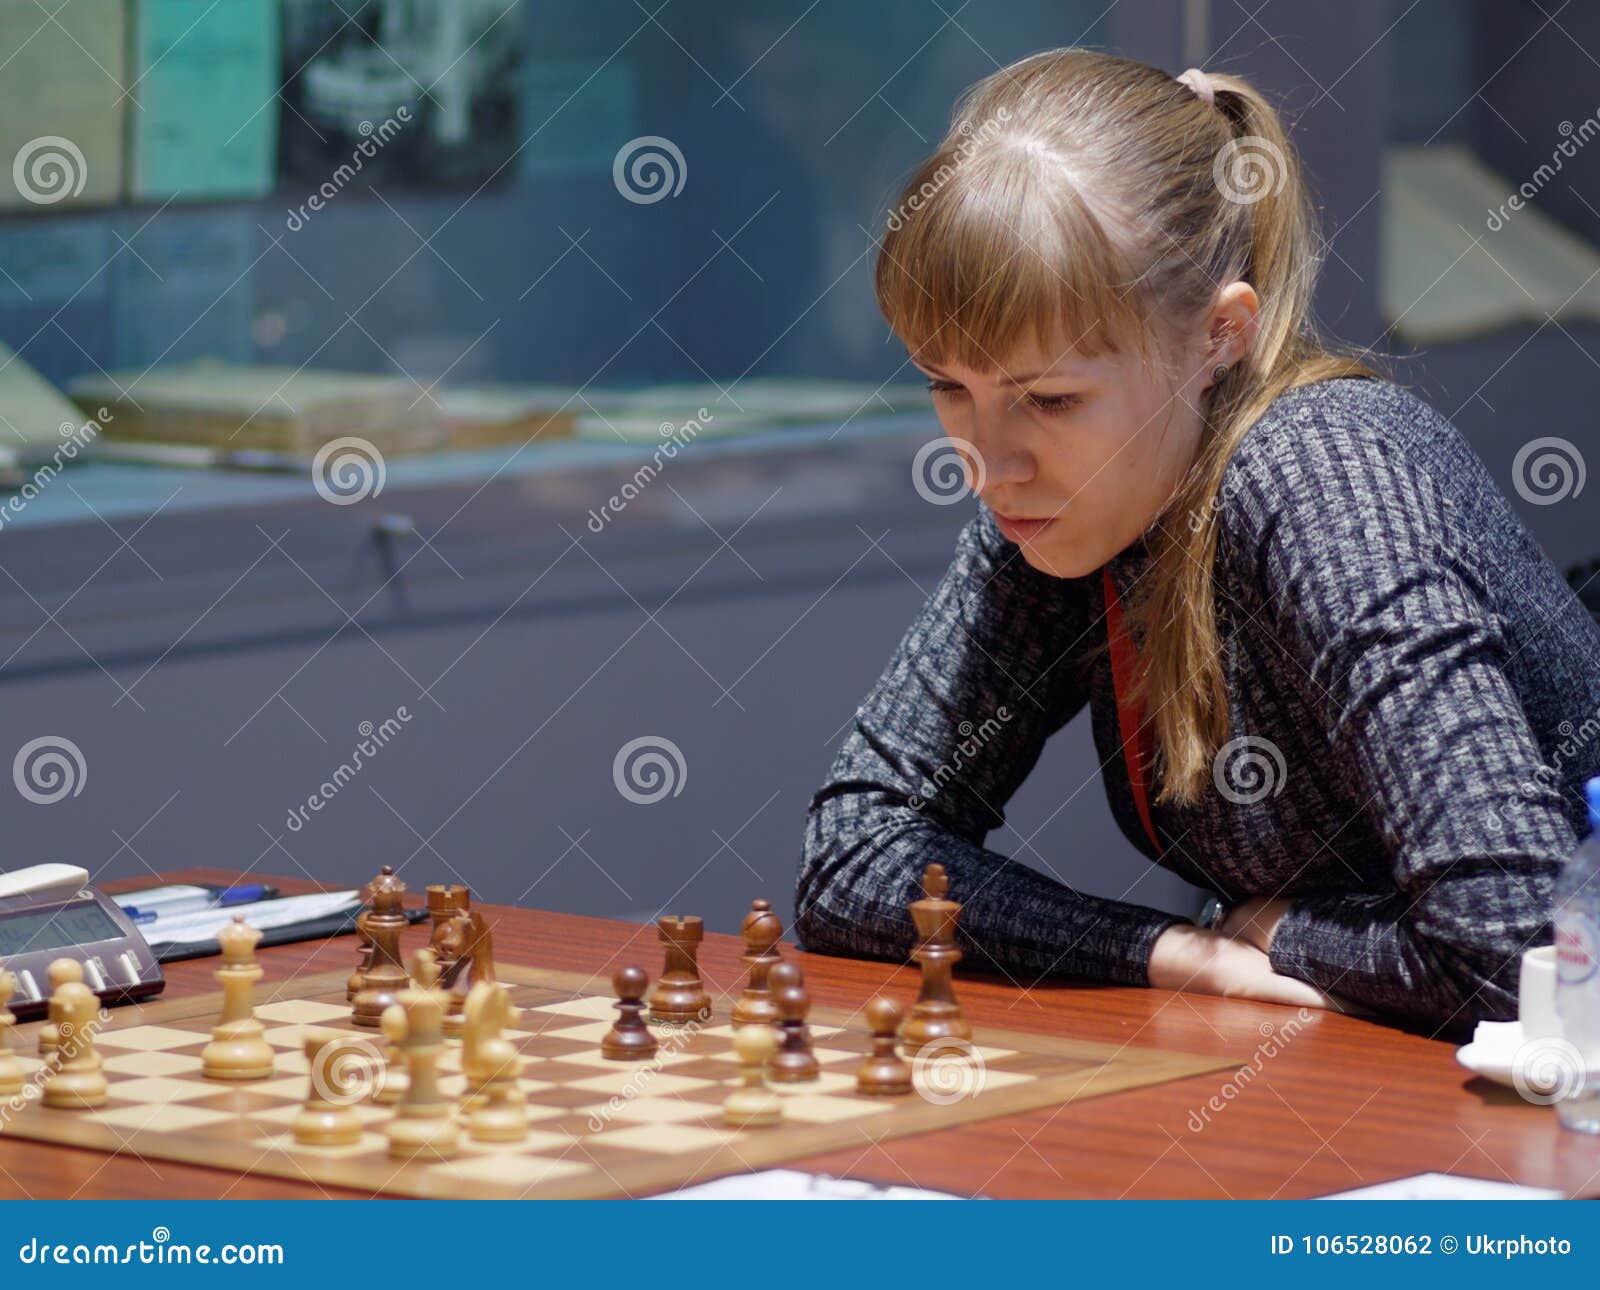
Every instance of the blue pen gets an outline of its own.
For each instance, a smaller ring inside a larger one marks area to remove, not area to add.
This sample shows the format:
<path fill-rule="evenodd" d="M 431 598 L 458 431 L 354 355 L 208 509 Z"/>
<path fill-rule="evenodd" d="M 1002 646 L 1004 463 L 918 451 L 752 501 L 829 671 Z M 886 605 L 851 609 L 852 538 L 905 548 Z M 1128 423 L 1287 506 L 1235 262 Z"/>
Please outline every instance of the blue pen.
<path fill-rule="evenodd" d="M 255 903 L 267 899 L 274 894 L 274 890 L 263 883 L 241 885 L 220 890 L 215 895 L 193 898 L 165 908 L 142 908 L 131 905 L 122 906 L 124 912 L 136 925 L 148 925 L 164 917 L 171 918 L 212 909 Z"/>

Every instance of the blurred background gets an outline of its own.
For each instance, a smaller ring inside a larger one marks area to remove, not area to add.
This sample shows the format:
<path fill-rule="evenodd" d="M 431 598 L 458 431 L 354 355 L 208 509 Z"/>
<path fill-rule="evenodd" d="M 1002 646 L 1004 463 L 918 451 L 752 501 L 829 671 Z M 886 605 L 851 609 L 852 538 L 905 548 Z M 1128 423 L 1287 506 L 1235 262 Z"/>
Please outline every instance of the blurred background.
<path fill-rule="evenodd" d="M 1040 48 L 1092 44 L 1157 64 L 1243 73 L 1277 96 L 1303 152 L 1329 244 L 1317 311 L 1327 332 L 1374 352 L 1461 427 L 1557 563 L 1580 579 L 1600 540 L 1583 473 L 1596 452 L 1600 239 L 1600 8 L 1567 0 L 1350 0 L 1338 5 L 1222 0 L 882 0 L 0 0 L 0 354 L 0 702 L 17 791 L 1 794 L 7 868 L 61 859 L 104 879 L 206 864 L 355 885 L 392 863 L 411 886 L 464 881 L 484 900 L 639 919 L 669 908 L 730 931 L 756 894 L 788 917 L 803 817 L 853 711 L 941 570 L 975 502 L 919 489 L 912 461 L 937 430 L 924 392 L 871 299 L 872 240 L 904 177 L 941 134 L 960 89 Z M 1140 859 L 1112 826 L 1083 718 L 1058 737 L 988 844 L 1088 891 L 1192 913 L 1198 893 Z"/>

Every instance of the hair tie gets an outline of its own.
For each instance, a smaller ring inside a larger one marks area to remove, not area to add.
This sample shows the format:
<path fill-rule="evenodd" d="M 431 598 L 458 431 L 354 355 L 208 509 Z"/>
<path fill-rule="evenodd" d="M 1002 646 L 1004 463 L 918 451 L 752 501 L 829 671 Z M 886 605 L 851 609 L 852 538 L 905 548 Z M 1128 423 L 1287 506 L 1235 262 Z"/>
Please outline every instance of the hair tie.
<path fill-rule="evenodd" d="M 1208 105 L 1215 105 L 1215 89 L 1208 75 L 1199 68 L 1190 68 L 1175 79 L 1187 87 Z"/>

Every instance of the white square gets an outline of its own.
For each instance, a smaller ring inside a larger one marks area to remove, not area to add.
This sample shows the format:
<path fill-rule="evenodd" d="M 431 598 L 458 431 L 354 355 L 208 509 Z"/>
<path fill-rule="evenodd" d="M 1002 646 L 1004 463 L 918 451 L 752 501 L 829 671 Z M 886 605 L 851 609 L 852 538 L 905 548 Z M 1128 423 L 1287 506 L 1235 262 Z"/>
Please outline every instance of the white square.
<path fill-rule="evenodd" d="M 616 1014 L 616 1001 L 602 996 L 579 998 L 564 1002 L 523 1009 L 523 1014 L 530 1017 L 536 1014 L 549 1014 L 555 1016 L 568 1016 L 587 1019 L 612 1019 Z"/>
<path fill-rule="evenodd" d="M 667 1096 L 707 1087 L 713 1082 L 704 1079 L 674 1075 L 669 1072 L 651 1070 L 647 1063 L 627 1064 L 630 1068 L 571 1082 L 568 1087 L 617 1096 Z"/>
<path fill-rule="evenodd" d="M 721 1106 L 714 1104 L 693 1102 L 670 1098 L 639 1098 L 624 1102 L 614 1109 L 608 1104 L 599 1104 L 578 1109 L 577 1114 L 585 1115 L 607 1127 L 642 1124 L 663 1124 L 705 1121 L 720 1116 Z"/>
<path fill-rule="evenodd" d="M 237 1118 L 233 1113 L 174 1104 L 144 1104 L 94 1112 L 91 1118 L 102 1123 L 135 1132 L 179 1132 L 219 1123 Z"/>
<path fill-rule="evenodd" d="M 892 1109 L 887 1103 L 891 1100 L 869 1101 L 863 1098 L 850 1098 L 821 1094 L 808 1094 L 784 1100 L 784 1113 L 786 1120 L 822 1124 L 833 1123 L 887 1112 Z"/>
<path fill-rule="evenodd" d="M 684 1124 L 652 1124 L 605 1131 L 597 1140 L 611 1146 L 617 1146 L 663 1154 L 709 1149 L 727 1144 L 738 1136 L 736 1132 L 728 1129 L 710 1129 Z"/>
<path fill-rule="evenodd" d="M 96 1047 L 104 1049 L 116 1048 L 143 1051 L 157 1051 L 202 1044 L 208 1040 L 208 1034 L 157 1026 L 136 1026 L 125 1030 L 110 1030 L 98 1034 L 95 1039 Z"/>
<path fill-rule="evenodd" d="M 147 1104 L 165 1104 L 208 1097 L 229 1088 L 249 1089 L 260 1087 L 259 1081 L 215 1081 L 181 1080 L 168 1077 L 152 1076 L 117 1082 L 110 1087 L 117 1101 L 130 1101 Z"/>
<path fill-rule="evenodd" d="M 309 999 L 287 999 L 258 1005 L 254 1010 L 254 1016 L 263 1021 L 307 1024 L 324 1023 L 335 1020 L 349 1020 L 352 1008 Z"/>

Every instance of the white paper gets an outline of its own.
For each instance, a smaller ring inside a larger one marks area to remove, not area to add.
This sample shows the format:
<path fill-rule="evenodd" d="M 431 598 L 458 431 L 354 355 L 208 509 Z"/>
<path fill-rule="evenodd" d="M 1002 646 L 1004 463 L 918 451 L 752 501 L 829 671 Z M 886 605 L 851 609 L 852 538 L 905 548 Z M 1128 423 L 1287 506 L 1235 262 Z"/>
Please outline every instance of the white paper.
<path fill-rule="evenodd" d="M 360 892 L 351 891 L 290 897 L 210 909 L 158 919 L 155 923 L 141 925 L 139 929 L 149 945 L 186 944 L 214 940 L 220 930 L 231 922 L 235 914 L 242 914 L 252 927 L 264 930 L 322 918 L 360 905 Z"/>
<path fill-rule="evenodd" d="M 754 1200 L 953 1200 L 962 1198 L 951 1194 L 896 1186 L 883 1187 L 863 1181 L 778 1169 L 741 1174 L 650 1197 L 659 1200 Z"/>
<path fill-rule="evenodd" d="M 1436 1172 L 1432 1172 L 1389 1181 L 1327 1196 L 1322 1199 L 1397 1200 L 1543 1200 L 1562 1199 L 1561 1191 Z"/>

